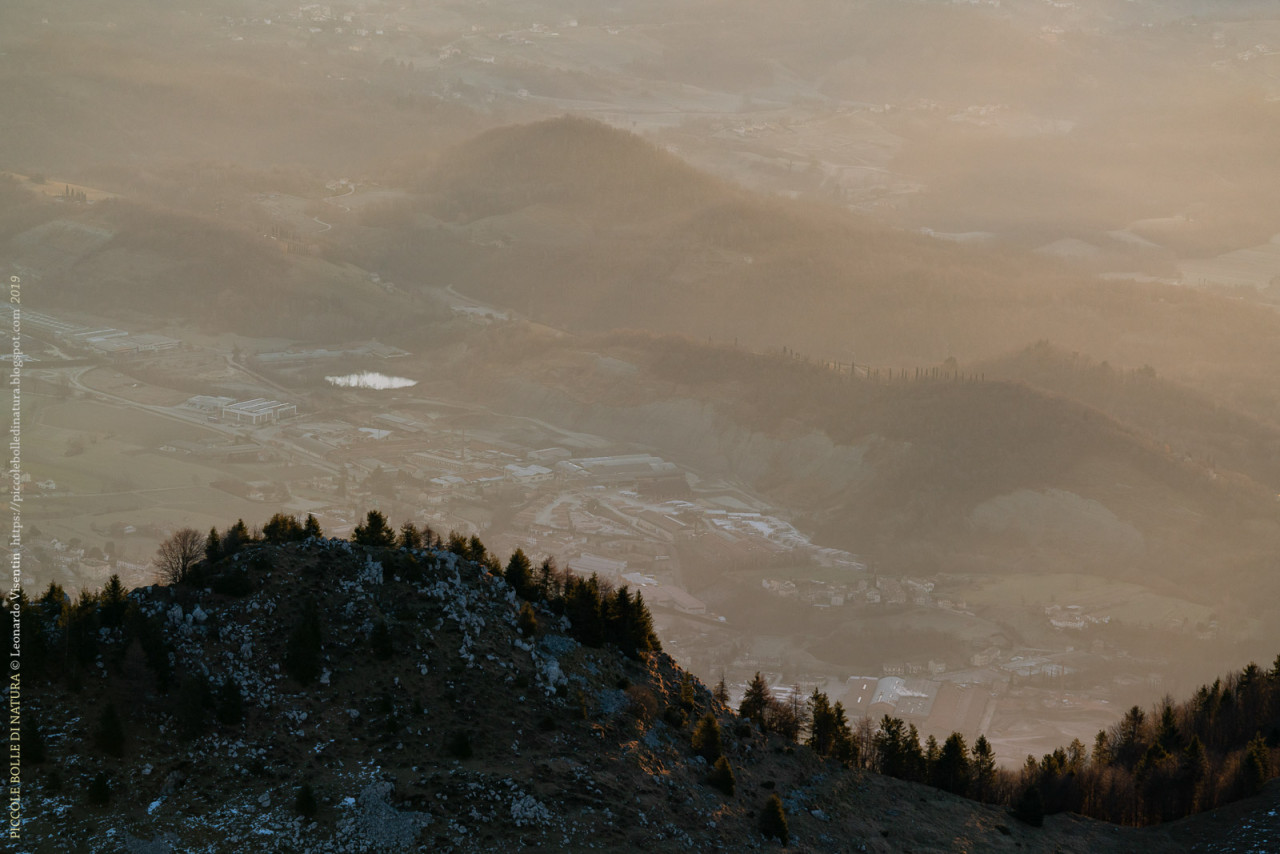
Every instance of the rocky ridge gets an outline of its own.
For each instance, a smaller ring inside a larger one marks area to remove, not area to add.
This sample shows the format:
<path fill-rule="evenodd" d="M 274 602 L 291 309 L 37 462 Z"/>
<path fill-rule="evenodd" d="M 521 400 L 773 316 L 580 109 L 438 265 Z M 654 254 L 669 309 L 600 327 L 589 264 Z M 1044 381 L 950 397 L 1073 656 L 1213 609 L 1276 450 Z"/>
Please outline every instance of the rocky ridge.
<path fill-rule="evenodd" d="M 630 660 L 611 647 L 589 648 L 572 639 L 567 619 L 542 608 L 531 633 L 517 629 L 521 600 L 501 576 L 447 551 L 369 548 L 337 540 L 311 539 L 300 543 L 252 545 L 215 565 L 200 585 L 153 586 L 130 593 L 131 609 L 162 635 L 172 673 L 168 690 L 126 628 L 100 628 L 94 663 L 78 678 L 59 676 L 33 690 L 26 714 L 39 721 L 48 758 L 32 768 L 21 851 L 262 852 L 488 851 L 510 847 L 544 851 L 621 850 L 752 850 L 778 846 L 759 831 L 767 797 L 780 795 L 790 824 L 789 849 L 800 851 L 1186 851 L 1165 829 L 1134 831 L 1067 816 L 1049 816 L 1044 828 L 1024 827 L 1001 810 L 927 788 L 844 768 L 742 722 L 663 653 Z M 737 788 L 731 797 L 708 784 L 709 764 L 690 747 L 692 726 L 708 712 L 718 719 Z M 322 632 L 316 679 L 307 685 L 290 673 L 291 644 L 309 610 L 320 617 Z M 106 705 L 117 707 L 126 738 L 117 757 L 98 740 Z M 221 695 L 198 687 L 239 685 L 241 719 L 233 724 L 214 719 Z M 110 802 L 103 804 L 86 795 L 100 776 L 110 784 Z M 303 807 L 303 786 L 314 796 L 314 808 Z"/>

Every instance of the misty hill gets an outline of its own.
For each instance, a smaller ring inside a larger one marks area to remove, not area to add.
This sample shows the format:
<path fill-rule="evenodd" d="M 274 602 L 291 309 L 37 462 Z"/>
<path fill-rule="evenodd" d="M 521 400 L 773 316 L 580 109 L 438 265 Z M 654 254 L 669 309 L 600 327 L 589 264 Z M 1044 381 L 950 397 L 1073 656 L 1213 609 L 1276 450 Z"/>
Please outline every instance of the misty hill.
<path fill-rule="evenodd" d="M 611 646 L 591 647 L 573 639 L 578 627 L 540 606 L 534 626 L 521 616 L 522 602 L 485 559 L 477 564 L 450 551 L 379 548 L 314 538 L 295 544 L 252 542 L 178 585 L 84 596 L 62 610 L 56 590 L 24 611 L 24 638 L 45 648 L 46 665 L 25 675 L 29 822 L 23 827 L 28 850 L 221 850 L 310 851 L 494 850 L 515 846 L 536 850 L 756 849 L 771 844 L 759 832 L 761 811 L 772 794 L 785 804 L 793 850 L 1183 851 L 1186 826 L 1133 831 L 1066 816 L 1049 816 L 1038 830 L 1013 820 L 1003 808 L 979 805 L 932 789 L 843 768 L 741 721 L 661 653 L 630 659 Z M 691 745 L 693 723 L 714 716 L 735 780 L 732 796 L 707 784 L 708 766 Z"/>
<path fill-rule="evenodd" d="M 1222 405 L 1202 393 L 1161 378 L 1149 367 L 1131 370 L 1119 369 L 1077 353 L 1069 353 L 1046 342 L 1039 343 L 972 368 L 989 378 L 1010 379 L 1071 398 L 1136 427 L 1170 449 L 1222 468 L 1247 474 L 1253 479 L 1280 491 L 1280 425 Z"/>
<path fill-rule="evenodd" d="M 751 195 L 708 179 L 666 152 L 607 128 L 574 118 L 490 131 L 470 146 L 445 156 L 422 183 L 423 197 L 412 207 L 378 221 L 384 232 L 349 248 L 362 265 L 405 279 L 447 285 L 571 331 L 640 328 L 772 348 L 785 346 L 818 357 L 876 365 L 936 364 L 951 356 L 967 362 L 996 356 L 1042 338 L 1119 366 L 1153 365 L 1162 373 L 1264 412 L 1280 398 L 1280 387 L 1262 366 L 1280 358 L 1280 317 L 1235 300 L 1168 286 L 1084 280 L 1047 259 L 998 248 L 964 246 L 876 225 L 834 208 Z M 521 213 L 577 224 L 554 237 L 521 225 Z"/>
<path fill-rule="evenodd" d="M 1027 270 L 1018 263 L 885 228 L 829 209 L 756 197 L 704 176 L 672 155 L 622 132 L 585 120 L 566 118 L 490 132 L 444 157 L 424 183 L 426 211 L 470 235 L 467 246 L 440 260 L 440 251 L 393 250 L 377 262 L 404 278 L 414 272 L 442 278 L 432 265 L 442 263 L 459 290 L 531 313 L 534 318 L 573 329 L 645 328 L 777 344 L 810 340 L 823 350 L 907 353 L 939 330 L 918 311 L 921 302 L 940 297 L 944 283 L 930 279 L 929 271 L 947 267 L 953 288 L 985 291 Z M 577 242 L 539 242 L 516 230 L 495 228 L 488 220 L 534 207 L 590 225 Z M 822 319 L 803 307 L 826 301 L 833 307 Z M 877 324 L 850 322 L 852 315 L 875 310 Z"/>
<path fill-rule="evenodd" d="M 187 323 L 211 331 L 233 330 L 248 335 L 334 338 L 360 334 L 395 334 L 431 319 L 438 310 L 428 302 L 389 292 L 373 282 L 365 271 L 321 258 L 316 244 L 304 236 L 266 233 L 250 223 L 237 227 L 223 221 L 151 204 L 112 198 L 90 206 L 36 195 L 10 179 L 3 190 L 14 205 L 0 232 L 0 253 L 13 268 L 41 283 L 31 294 L 32 307 L 52 311 L 84 311 L 103 316 L 143 316 L 152 321 Z"/>
<path fill-rule="evenodd" d="M 1147 583 L 1193 600 L 1223 604 L 1232 599 L 1255 619 L 1261 616 L 1249 592 L 1275 585 L 1267 556 L 1280 544 L 1273 493 L 1247 470 L 1233 471 L 1173 452 L 1143 430 L 1092 407 L 1015 382 L 977 381 L 971 374 L 856 376 L 784 355 L 764 355 L 640 335 L 606 337 L 585 343 L 522 341 L 506 332 L 489 338 L 484 358 L 459 367 L 459 389 L 571 429 L 610 435 L 655 447 L 701 472 L 741 481 L 805 512 L 804 521 L 826 542 L 872 557 L 887 573 L 1086 572 Z M 1214 584 L 1203 584 L 1207 567 L 1213 567 Z"/>
<path fill-rule="evenodd" d="M 646 221 L 687 213 L 689 208 L 728 203 L 743 196 L 740 190 L 696 171 L 636 136 L 590 120 L 566 116 L 558 119 L 488 131 L 451 150 L 429 175 L 422 189 L 433 197 L 433 212 L 450 221 L 470 222 L 516 211 L 532 205 L 567 207 L 592 215 L 592 222 L 611 224 Z"/>

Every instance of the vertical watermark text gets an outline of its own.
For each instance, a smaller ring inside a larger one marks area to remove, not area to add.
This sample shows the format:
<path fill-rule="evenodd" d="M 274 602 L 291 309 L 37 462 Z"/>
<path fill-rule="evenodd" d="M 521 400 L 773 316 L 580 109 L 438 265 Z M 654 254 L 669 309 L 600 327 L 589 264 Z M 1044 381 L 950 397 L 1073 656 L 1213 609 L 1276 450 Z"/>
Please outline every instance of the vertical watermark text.
<path fill-rule="evenodd" d="M 9 303 L 12 314 L 12 361 L 9 382 L 12 397 L 9 454 L 11 533 L 9 543 L 12 582 L 7 598 L 6 610 L 10 611 L 12 631 L 10 639 L 6 683 L 8 731 L 7 794 L 7 838 L 20 839 L 22 834 L 21 689 L 21 564 L 22 546 L 21 385 L 24 356 L 22 352 L 21 277 L 12 274 L 9 278 Z"/>

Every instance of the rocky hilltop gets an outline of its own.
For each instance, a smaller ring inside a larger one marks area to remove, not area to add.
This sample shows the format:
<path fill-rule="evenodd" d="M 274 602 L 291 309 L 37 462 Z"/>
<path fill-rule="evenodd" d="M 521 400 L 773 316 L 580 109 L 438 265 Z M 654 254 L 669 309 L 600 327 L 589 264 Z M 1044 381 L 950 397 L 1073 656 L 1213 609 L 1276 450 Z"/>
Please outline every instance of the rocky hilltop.
<path fill-rule="evenodd" d="M 613 645 L 584 646 L 567 617 L 525 603 L 488 558 L 474 561 L 444 549 L 381 548 L 310 536 L 299 542 L 249 544 L 182 583 L 54 603 L 45 598 L 27 605 L 24 632 L 42 664 L 24 715 L 37 726 L 23 739 L 29 779 L 21 851 L 259 852 L 687 850 L 753 850 L 779 847 L 781 839 L 761 832 L 770 799 L 778 795 L 789 830 L 786 846 L 795 851 L 1080 851 L 1189 851 L 1189 838 L 1176 827 L 1129 830 L 1070 816 L 1049 816 L 1039 829 L 1019 822 L 1008 813 L 933 789 L 847 768 L 744 722 L 662 652 L 625 654 Z M 733 781 L 712 773 L 705 735 L 716 728 Z"/>

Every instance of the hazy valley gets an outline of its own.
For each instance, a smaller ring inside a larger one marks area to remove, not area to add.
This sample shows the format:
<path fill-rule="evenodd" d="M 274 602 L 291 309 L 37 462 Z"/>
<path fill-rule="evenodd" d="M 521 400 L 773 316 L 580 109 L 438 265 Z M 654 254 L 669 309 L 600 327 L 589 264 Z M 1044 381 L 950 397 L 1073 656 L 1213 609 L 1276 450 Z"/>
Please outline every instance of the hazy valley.
<path fill-rule="evenodd" d="M 938 738 L 985 736 L 1006 768 L 1112 726 L 1131 705 L 1147 708 L 1280 650 L 1280 258 L 1275 211 L 1280 21 L 1269 3 L 862 3 L 597 5 L 557 3 L 295 5 L 241 0 L 156 7 L 117 0 L 91 7 L 9 3 L 0 18 L 0 260 L 22 282 L 24 587 L 96 591 L 113 572 L 132 588 L 154 582 L 153 553 L 174 530 L 312 513 L 330 536 L 349 537 L 369 508 L 444 533 L 476 534 L 502 559 L 515 549 L 644 593 L 666 653 L 709 686 L 724 679 L 735 709 L 756 672 L 781 696 L 820 689 L 854 717 L 896 715 Z"/>

